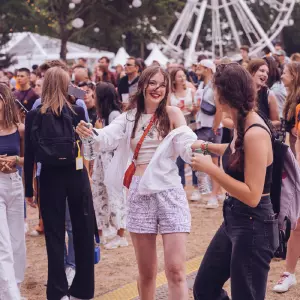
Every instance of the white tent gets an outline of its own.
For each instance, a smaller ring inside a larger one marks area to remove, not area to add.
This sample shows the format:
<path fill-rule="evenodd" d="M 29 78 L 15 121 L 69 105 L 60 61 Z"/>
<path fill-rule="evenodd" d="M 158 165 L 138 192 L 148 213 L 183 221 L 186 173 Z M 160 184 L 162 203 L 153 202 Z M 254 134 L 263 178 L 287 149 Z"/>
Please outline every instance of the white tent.
<path fill-rule="evenodd" d="M 113 61 L 113 66 L 115 66 L 119 65 L 119 64 L 123 66 L 126 62 L 128 57 L 130 57 L 128 53 L 126 51 L 124 47 L 121 47 L 117 52 L 115 57 Z"/>
<path fill-rule="evenodd" d="M 60 59 L 60 51 L 61 41 L 58 39 L 29 32 L 13 33 L 9 42 L 1 48 L 1 53 L 7 54 L 5 53 L 13 54 L 17 62 L 13 67 L 16 68 L 25 67 L 30 68 L 34 64 L 42 64 L 45 60 Z M 106 56 L 111 59 L 114 57 L 114 53 L 105 51 L 101 51 L 71 42 L 67 42 L 67 59 L 77 59 L 81 57 L 94 60 L 98 59 L 102 56 Z"/>
<path fill-rule="evenodd" d="M 169 60 L 162 52 L 157 45 L 155 45 L 152 50 L 149 56 L 148 57 L 145 61 L 146 65 L 148 66 L 150 65 L 155 61 L 159 62 L 161 65 L 165 66 Z"/>

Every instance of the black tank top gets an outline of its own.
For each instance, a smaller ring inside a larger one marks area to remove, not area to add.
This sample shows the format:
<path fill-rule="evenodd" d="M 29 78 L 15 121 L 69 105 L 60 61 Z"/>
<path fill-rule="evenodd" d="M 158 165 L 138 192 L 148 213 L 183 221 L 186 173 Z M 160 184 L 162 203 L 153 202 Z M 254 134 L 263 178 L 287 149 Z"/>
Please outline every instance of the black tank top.
<path fill-rule="evenodd" d="M 240 171 L 230 168 L 230 157 L 232 154 L 231 148 L 230 147 L 231 143 L 230 143 L 225 152 L 222 158 L 223 167 L 226 174 L 230 175 L 230 176 L 239 181 L 244 182 L 245 180 L 244 175 L 244 171 Z M 269 194 L 271 189 L 272 179 L 273 163 L 267 167 L 266 172 L 263 194 Z M 245 132 L 245 135 L 247 131 L 253 127 L 260 127 L 267 131 L 270 135 L 270 132 L 263 125 L 259 124 L 251 124 Z"/>

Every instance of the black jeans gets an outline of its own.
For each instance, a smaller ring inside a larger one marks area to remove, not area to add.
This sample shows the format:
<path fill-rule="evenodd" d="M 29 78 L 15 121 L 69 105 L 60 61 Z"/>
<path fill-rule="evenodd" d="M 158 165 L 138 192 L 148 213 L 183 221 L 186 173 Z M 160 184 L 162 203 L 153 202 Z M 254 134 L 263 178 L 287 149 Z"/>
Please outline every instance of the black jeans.
<path fill-rule="evenodd" d="M 92 197 L 90 185 L 86 169 L 78 171 L 76 171 L 74 166 L 59 168 L 51 168 L 43 166 L 40 177 L 40 194 L 41 212 L 44 224 L 46 243 L 48 258 L 48 272 L 47 295 L 47 300 L 59 300 L 64 296 L 68 294 L 80 299 L 90 299 L 94 297 L 94 241 L 95 223 Z M 65 225 L 66 198 L 68 202 L 73 231 L 76 268 L 76 274 L 69 291 L 65 272 L 64 263 Z"/>
<path fill-rule="evenodd" d="M 224 221 L 211 242 L 204 257 L 197 275 L 194 286 L 194 296 L 195 300 L 228 300 L 229 298 L 226 292 L 222 289 L 225 282 L 231 277 L 231 290 L 232 300 L 261 300 L 265 299 L 267 279 L 271 260 L 279 244 L 278 222 L 274 214 L 271 202 L 269 196 L 264 196 L 261 200 L 259 204 L 256 208 L 252 208 L 233 198 L 227 198 L 224 203 L 223 211 L 224 217 Z"/>

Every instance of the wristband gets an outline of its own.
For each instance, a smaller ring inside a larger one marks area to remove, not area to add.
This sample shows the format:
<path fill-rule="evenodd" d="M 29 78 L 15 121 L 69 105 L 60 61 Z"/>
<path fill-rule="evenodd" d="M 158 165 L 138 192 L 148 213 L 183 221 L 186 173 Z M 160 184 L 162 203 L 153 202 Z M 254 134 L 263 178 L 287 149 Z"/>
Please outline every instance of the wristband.
<path fill-rule="evenodd" d="M 18 155 L 17 157 L 16 155 L 15 160 L 16 165 L 18 165 L 20 161 L 20 157 Z"/>

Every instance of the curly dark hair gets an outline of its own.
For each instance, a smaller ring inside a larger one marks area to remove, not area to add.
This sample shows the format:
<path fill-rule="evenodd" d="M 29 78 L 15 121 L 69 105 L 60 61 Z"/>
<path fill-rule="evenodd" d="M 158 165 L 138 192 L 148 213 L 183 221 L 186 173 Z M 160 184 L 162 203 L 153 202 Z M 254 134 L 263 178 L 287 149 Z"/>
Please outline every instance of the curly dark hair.
<path fill-rule="evenodd" d="M 227 64 L 221 64 L 218 66 L 213 78 L 213 85 L 217 92 L 219 103 L 228 105 L 231 108 L 238 110 L 237 118 L 237 138 L 235 144 L 235 153 L 231 156 L 230 167 L 242 171 L 244 167 L 244 141 L 245 121 L 248 114 L 251 111 L 256 108 L 256 91 L 253 79 L 249 72 L 237 63 L 231 63 Z"/>
<path fill-rule="evenodd" d="M 145 113 L 145 92 L 148 87 L 150 81 L 152 77 L 158 73 L 160 73 L 164 76 L 164 80 L 166 84 L 166 91 L 165 96 L 158 106 L 155 113 L 157 117 L 156 125 L 160 136 L 165 138 L 170 131 L 171 126 L 169 118 L 166 107 L 167 107 L 167 103 L 170 91 L 170 80 L 169 75 L 164 69 L 159 66 L 154 65 L 147 68 L 143 71 L 139 79 L 138 84 L 137 91 L 134 95 L 130 97 L 130 103 L 127 110 L 131 110 L 135 108 L 138 109 L 135 116 L 134 125 L 132 133 L 131 138 L 134 138 L 138 122 L 142 114 Z"/>

